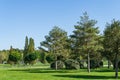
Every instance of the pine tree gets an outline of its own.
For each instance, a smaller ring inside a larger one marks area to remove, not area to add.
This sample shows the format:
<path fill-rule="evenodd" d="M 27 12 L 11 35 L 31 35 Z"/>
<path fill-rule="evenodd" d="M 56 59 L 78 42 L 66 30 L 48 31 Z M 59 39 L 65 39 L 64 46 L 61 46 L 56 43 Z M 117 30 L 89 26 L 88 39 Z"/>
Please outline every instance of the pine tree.
<path fill-rule="evenodd" d="M 71 35 L 71 37 L 73 41 L 72 47 L 73 49 L 74 54 L 78 57 L 80 57 L 82 55 L 87 55 L 87 59 L 88 61 L 87 60 L 88 64 L 88 72 L 90 72 L 90 54 L 93 54 L 96 50 L 97 52 L 98 47 L 99 49 L 98 42 L 98 38 L 99 40 L 98 35 L 99 32 L 98 27 L 94 27 L 97 22 L 98 21 L 92 20 L 90 20 L 89 17 L 86 12 L 79 18 L 81 19 L 79 23 L 78 21 L 78 24 L 74 26 L 75 28 L 76 29 L 72 32 L 75 34 Z"/>
<path fill-rule="evenodd" d="M 109 58 L 113 63 L 114 65 L 115 63 L 115 78 L 118 78 L 118 57 L 120 53 L 120 21 L 113 20 L 111 24 L 108 23 L 104 32 L 104 39 L 103 43 L 105 51 L 105 54 L 109 56 Z"/>
<path fill-rule="evenodd" d="M 54 27 L 49 33 L 49 35 L 45 36 L 45 38 L 46 40 L 42 42 L 41 41 L 41 46 L 43 46 L 48 49 L 48 52 L 55 57 L 54 58 L 54 59 L 56 63 L 56 71 L 57 69 L 57 64 L 58 56 L 68 57 L 66 56 L 68 56 L 68 52 L 69 52 L 67 48 L 66 49 L 67 41 L 67 37 L 68 39 L 67 34 L 68 33 L 58 27 Z"/>

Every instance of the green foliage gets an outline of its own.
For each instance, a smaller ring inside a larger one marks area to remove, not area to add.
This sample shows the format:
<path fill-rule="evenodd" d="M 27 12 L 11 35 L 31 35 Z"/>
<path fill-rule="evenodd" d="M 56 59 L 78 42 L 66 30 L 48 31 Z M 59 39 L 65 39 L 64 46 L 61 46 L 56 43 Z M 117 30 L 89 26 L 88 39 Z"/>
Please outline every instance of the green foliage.
<path fill-rule="evenodd" d="M 81 70 L 82 69 L 85 68 L 84 64 L 87 61 L 83 60 L 80 58 L 74 59 L 77 60 L 79 62 L 79 65 Z M 80 59 L 81 59 L 81 60 Z"/>
<path fill-rule="evenodd" d="M 64 65 L 64 62 L 63 62 L 59 60 L 58 62 L 57 60 L 57 69 L 63 69 Z M 52 62 L 50 67 L 52 68 L 50 69 L 56 69 L 56 61 L 55 61 L 53 62 Z"/>
<path fill-rule="evenodd" d="M 52 63 L 54 60 L 55 59 L 54 56 L 49 54 L 49 55 L 46 56 L 46 59 L 48 63 Z"/>
<path fill-rule="evenodd" d="M 75 56 L 78 57 L 83 54 L 84 55 L 92 52 L 98 50 L 99 45 L 98 44 L 98 36 L 99 32 L 98 27 L 93 27 L 96 25 L 97 21 L 89 19 L 89 17 L 86 12 L 83 14 L 84 15 L 80 17 L 80 20 L 77 25 L 74 26 L 75 30 L 73 31 L 73 35 L 71 35 L 72 45 L 73 50 L 73 54 L 77 55 Z"/>
<path fill-rule="evenodd" d="M 116 71 L 115 76 L 117 79 L 118 77 L 118 59 L 120 52 L 120 21 L 113 20 L 111 24 L 107 24 L 106 28 L 104 32 L 104 42 L 103 40 L 104 52 L 105 54 L 109 61 L 110 59 L 111 61 L 112 62 L 114 67 L 115 67 L 115 73 Z"/>
<path fill-rule="evenodd" d="M 120 60 L 118 63 L 118 67 L 120 70 Z"/>
<path fill-rule="evenodd" d="M 120 21 L 117 21 L 113 20 L 111 24 L 107 23 L 106 28 L 104 32 L 104 39 L 103 43 L 104 51 L 104 56 L 109 60 L 112 62 L 114 62 L 115 58 L 115 54 L 119 54 L 118 53 L 120 50 L 119 51 L 120 45 Z"/>
<path fill-rule="evenodd" d="M 33 53 L 29 53 L 31 54 L 27 54 L 24 59 L 25 64 L 29 63 L 30 64 L 34 64 L 36 59 L 37 59 L 37 54 Z"/>
<path fill-rule="evenodd" d="M 25 41 L 25 45 L 23 53 L 24 53 L 23 56 L 24 59 L 25 57 L 28 53 L 28 44 L 29 46 L 28 41 L 28 37 L 26 35 Z"/>
<path fill-rule="evenodd" d="M 30 38 L 29 41 L 28 49 L 28 53 L 33 53 L 35 49 L 34 48 L 34 39 Z"/>
<path fill-rule="evenodd" d="M 47 51 L 51 53 L 55 56 L 63 55 L 64 57 L 68 57 L 68 52 L 69 52 L 67 48 L 66 49 L 67 44 L 67 40 L 68 36 L 67 38 L 67 32 L 66 32 L 63 30 L 57 27 L 54 27 L 49 33 L 49 35 L 45 36 L 46 41 L 45 39 L 45 41 L 41 42 L 41 46 L 43 46 L 49 50 Z"/>
<path fill-rule="evenodd" d="M 54 27 L 49 33 L 49 35 L 45 36 L 45 41 L 41 42 L 41 46 L 45 47 L 48 51 L 49 54 L 50 52 L 50 56 L 53 55 L 51 56 L 55 56 L 51 58 L 49 57 L 47 57 L 47 60 L 51 60 L 49 62 L 53 61 L 52 60 L 52 58 L 54 58 L 54 61 L 59 59 L 56 59 L 59 57 L 57 56 L 61 56 L 60 55 L 64 57 L 65 58 L 67 58 L 69 55 L 69 49 L 67 48 L 68 42 L 67 43 L 68 37 L 67 36 L 67 32 L 63 30 L 58 27 Z"/>
<path fill-rule="evenodd" d="M 14 62 L 14 64 L 18 63 L 18 61 L 20 61 L 22 57 L 21 53 L 20 53 L 17 51 L 13 51 L 9 54 L 8 61 L 10 61 Z"/>
<path fill-rule="evenodd" d="M 34 39 L 30 38 L 28 42 L 28 37 L 26 35 L 25 41 L 25 45 L 23 53 L 24 53 L 23 56 L 24 63 L 30 63 L 31 61 L 35 61 L 32 59 L 36 58 L 36 54 L 32 54 L 30 53 L 35 53 L 34 44 Z"/>
<path fill-rule="evenodd" d="M 41 63 L 45 63 L 46 61 L 46 57 L 45 53 L 40 53 L 40 61 Z"/>
<path fill-rule="evenodd" d="M 75 60 L 71 59 L 69 59 L 65 61 L 65 65 L 66 69 L 78 69 L 76 70 L 80 69 L 79 62 Z"/>
<path fill-rule="evenodd" d="M 6 63 L 8 59 L 9 54 L 8 56 L 9 52 L 8 50 L 3 50 L 1 51 L 0 52 L 0 63 L 4 63 L 5 62 Z"/>
<path fill-rule="evenodd" d="M 94 60 L 90 60 L 90 68 L 94 69 L 97 68 L 103 67 L 103 62 L 101 61 Z"/>
<path fill-rule="evenodd" d="M 86 12 L 82 14 L 84 15 L 80 17 L 80 21 L 76 23 L 78 24 L 74 26 L 75 30 L 73 31 L 73 35 L 71 35 L 71 42 L 72 42 L 71 44 L 72 52 L 75 58 L 79 58 L 80 56 L 84 56 L 83 57 L 88 59 L 88 70 L 90 73 L 90 54 L 93 54 L 97 52 L 102 48 L 100 44 L 99 43 L 99 38 L 100 40 L 98 27 L 95 27 L 95 26 L 97 22 L 96 20 L 89 19 L 89 17 Z"/>

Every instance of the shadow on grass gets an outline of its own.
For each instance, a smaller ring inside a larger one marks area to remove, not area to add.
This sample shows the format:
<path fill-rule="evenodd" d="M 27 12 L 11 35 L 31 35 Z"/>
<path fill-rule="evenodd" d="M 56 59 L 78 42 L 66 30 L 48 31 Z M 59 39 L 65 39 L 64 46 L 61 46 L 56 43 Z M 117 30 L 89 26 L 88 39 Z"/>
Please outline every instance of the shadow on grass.
<path fill-rule="evenodd" d="M 43 69 L 44 68 L 40 69 L 42 68 L 31 68 L 27 69 L 12 69 L 8 71 L 19 71 L 32 73 L 68 73 L 70 71 L 66 70 L 53 70 L 48 68 L 47 70 L 47 68 Z"/>
<path fill-rule="evenodd" d="M 94 70 L 91 72 L 115 72 L 115 70 L 111 69 L 102 69 L 98 70 Z"/>
<path fill-rule="evenodd" d="M 110 76 L 105 76 L 107 75 L 103 76 L 90 75 L 54 75 L 53 76 L 58 77 L 62 77 L 66 78 L 64 77 L 69 78 L 73 78 L 86 79 L 103 79 L 101 80 L 106 79 L 115 79 L 115 77 Z M 118 79 L 120 79 L 119 77 Z"/>
<path fill-rule="evenodd" d="M 20 68 L 16 69 L 11 69 L 8 71 L 20 71 L 32 73 L 73 73 L 86 72 L 86 70 L 85 69 L 79 70 L 65 70 L 67 69 L 59 70 L 55 70 L 48 68 L 26 68 L 18 69 Z M 100 70 L 91 70 L 91 72 L 101 72 L 99 73 L 104 72 L 114 72 L 114 70 L 108 69 L 102 69 Z"/>
<path fill-rule="evenodd" d="M 83 74 L 85 75 L 81 74 L 83 75 L 79 74 L 81 75 L 76 74 L 76 73 L 80 73 L 79 69 L 78 71 L 76 70 L 52 70 L 49 68 L 30 68 L 28 69 L 12 69 L 8 71 L 20 71 L 30 73 L 75 73 L 74 75 L 72 74 L 65 74 L 55 75 L 53 74 L 54 77 L 58 77 L 69 78 L 84 79 L 90 79 L 88 80 L 92 79 L 90 80 L 95 79 L 97 80 L 98 79 L 104 80 L 103 79 L 105 80 L 106 79 L 113 79 L 113 80 L 116 78 L 114 76 L 102 75 L 97 75 Z M 96 71 L 92 71 L 95 72 L 114 72 L 114 70 L 94 70 Z M 119 80 L 120 78 L 120 77 L 118 78 Z"/>

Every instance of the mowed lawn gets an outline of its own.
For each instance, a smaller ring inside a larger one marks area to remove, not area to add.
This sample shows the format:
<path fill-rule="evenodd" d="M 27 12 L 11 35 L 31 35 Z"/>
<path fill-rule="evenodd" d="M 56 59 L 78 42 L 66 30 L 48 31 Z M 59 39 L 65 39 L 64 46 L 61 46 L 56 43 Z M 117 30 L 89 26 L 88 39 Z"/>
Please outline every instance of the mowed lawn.
<path fill-rule="evenodd" d="M 4 65 L 0 65 L 0 80 L 115 80 L 114 75 L 115 74 L 114 71 L 115 70 L 104 68 L 99 69 L 91 70 L 91 73 L 88 73 L 86 69 L 74 70 L 53 70 L 49 69 L 49 66 L 46 66 L 42 65 L 30 67 L 31 66 L 27 67 L 12 67 Z M 119 74 L 120 76 L 120 73 Z M 120 77 L 119 78 L 120 80 Z"/>

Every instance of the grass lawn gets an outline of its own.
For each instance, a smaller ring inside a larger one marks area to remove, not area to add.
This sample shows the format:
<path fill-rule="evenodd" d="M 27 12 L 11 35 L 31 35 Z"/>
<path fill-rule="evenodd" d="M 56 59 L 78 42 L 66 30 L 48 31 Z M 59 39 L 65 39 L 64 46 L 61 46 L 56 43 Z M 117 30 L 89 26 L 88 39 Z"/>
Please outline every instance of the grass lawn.
<path fill-rule="evenodd" d="M 94 70 L 91 70 L 91 73 L 89 73 L 85 70 L 87 69 L 73 70 L 52 70 L 48 68 L 50 67 L 46 65 L 42 65 L 38 66 L 38 65 L 31 67 L 12 67 L 8 65 L 0 65 L 0 80 L 115 80 L 114 75 L 115 74 L 113 70 L 112 69 L 108 70 L 107 68 L 103 68 Z M 120 73 L 119 74 L 120 76 Z M 120 77 L 119 78 L 120 80 Z"/>

